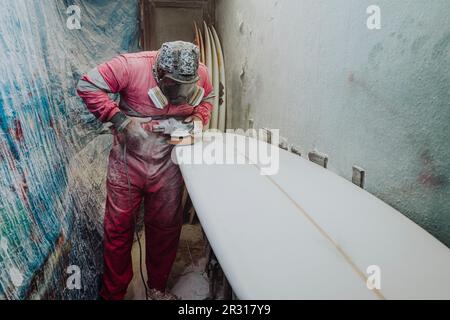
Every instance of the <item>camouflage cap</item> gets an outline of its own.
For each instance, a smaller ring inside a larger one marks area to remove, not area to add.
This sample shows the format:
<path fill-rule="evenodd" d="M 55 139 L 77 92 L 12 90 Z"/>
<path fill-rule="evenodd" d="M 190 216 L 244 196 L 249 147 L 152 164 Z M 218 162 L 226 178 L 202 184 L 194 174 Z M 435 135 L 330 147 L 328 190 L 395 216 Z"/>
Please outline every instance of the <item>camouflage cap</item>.
<path fill-rule="evenodd" d="M 167 77 L 172 79 L 175 81 L 183 83 L 192 83 L 197 82 L 199 78 L 198 74 L 199 60 L 199 48 L 192 43 L 180 41 L 173 42 L 164 43 L 159 51 L 157 58 L 156 65 L 157 72 L 159 77 Z"/>

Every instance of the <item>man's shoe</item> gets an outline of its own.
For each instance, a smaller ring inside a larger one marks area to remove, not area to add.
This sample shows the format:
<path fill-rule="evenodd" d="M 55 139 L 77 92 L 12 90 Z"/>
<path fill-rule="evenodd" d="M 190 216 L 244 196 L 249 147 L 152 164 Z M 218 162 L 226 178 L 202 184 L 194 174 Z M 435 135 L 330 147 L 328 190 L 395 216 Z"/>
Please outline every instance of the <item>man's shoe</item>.
<path fill-rule="evenodd" d="M 150 289 L 148 293 L 148 300 L 168 300 L 166 301 L 175 300 L 180 300 L 177 296 L 169 292 L 165 292 L 165 293 L 155 289 Z"/>

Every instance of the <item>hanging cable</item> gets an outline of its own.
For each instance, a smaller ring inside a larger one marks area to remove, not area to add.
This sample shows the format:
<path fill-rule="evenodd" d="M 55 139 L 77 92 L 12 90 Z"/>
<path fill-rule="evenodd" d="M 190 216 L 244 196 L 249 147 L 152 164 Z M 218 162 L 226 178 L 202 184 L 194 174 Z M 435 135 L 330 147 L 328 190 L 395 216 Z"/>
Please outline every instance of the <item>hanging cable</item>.
<path fill-rule="evenodd" d="M 140 274 L 142 282 L 144 286 L 145 294 L 145 299 L 148 300 L 148 289 L 144 276 L 142 265 L 142 255 L 143 255 L 142 251 L 142 247 L 137 226 L 137 214 L 139 213 L 133 212 L 135 235 L 138 243 L 139 249 L 139 260 Z M 132 208 L 131 185 L 131 180 L 129 174 L 129 169 L 127 159 L 127 139 L 125 135 L 124 153 L 123 155 L 125 166 L 127 178 L 128 189 L 128 193 L 129 207 Z"/>

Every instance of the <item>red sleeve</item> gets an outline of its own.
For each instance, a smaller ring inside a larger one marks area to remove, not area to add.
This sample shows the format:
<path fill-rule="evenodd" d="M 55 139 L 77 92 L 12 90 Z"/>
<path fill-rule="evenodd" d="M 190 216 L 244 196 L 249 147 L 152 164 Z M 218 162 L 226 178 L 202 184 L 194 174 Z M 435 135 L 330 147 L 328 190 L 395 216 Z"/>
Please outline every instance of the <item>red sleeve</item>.
<path fill-rule="evenodd" d="M 193 115 L 199 117 L 202 121 L 205 126 L 209 122 L 211 117 L 211 113 L 213 109 L 213 105 L 211 103 L 204 101 L 194 108 L 194 111 Z M 201 64 L 199 68 L 199 75 L 202 81 L 201 84 L 205 91 L 205 98 L 209 96 L 213 91 L 213 86 L 212 86 L 207 67 Z"/>
<path fill-rule="evenodd" d="M 107 93 L 117 93 L 125 89 L 128 85 L 129 74 L 128 65 L 125 57 L 121 56 L 118 56 L 109 61 L 98 66 L 82 77 L 78 84 L 77 89 L 78 95 L 82 98 L 90 112 L 94 114 L 100 121 L 107 122 L 120 111 L 116 102 L 110 99 Z"/>

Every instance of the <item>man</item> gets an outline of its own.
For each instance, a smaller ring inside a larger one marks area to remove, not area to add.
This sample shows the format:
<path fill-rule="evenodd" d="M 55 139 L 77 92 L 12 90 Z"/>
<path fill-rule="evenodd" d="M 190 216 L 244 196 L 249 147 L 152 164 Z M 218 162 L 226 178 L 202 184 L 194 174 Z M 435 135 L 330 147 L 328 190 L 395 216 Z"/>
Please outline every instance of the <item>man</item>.
<path fill-rule="evenodd" d="M 121 55 L 93 69 L 80 80 L 77 89 L 79 96 L 83 99 L 89 110 L 102 122 L 109 122 L 113 124 L 114 143 L 110 154 L 107 178 L 107 195 L 104 225 L 104 270 L 102 288 L 99 296 L 106 300 L 116 300 L 123 299 L 133 275 L 132 268 L 131 251 L 137 211 L 143 201 L 146 242 L 146 260 L 150 298 L 159 299 L 171 299 L 176 298 L 166 291 L 167 280 L 176 255 L 182 224 L 181 201 L 183 182 L 179 167 L 171 161 L 171 152 L 173 148 L 168 142 L 167 136 L 159 132 L 168 133 L 164 125 L 169 118 L 183 119 L 187 123 L 195 121 L 208 124 L 213 106 L 205 100 L 213 92 L 207 68 L 199 62 L 199 50 L 194 44 L 179 41 L 165 43 L 159 51 Z M 109 98 L 108 93 L 120 93 L 120 103 L 118 104 Z"/>

